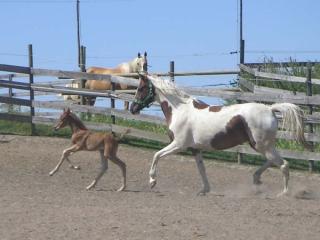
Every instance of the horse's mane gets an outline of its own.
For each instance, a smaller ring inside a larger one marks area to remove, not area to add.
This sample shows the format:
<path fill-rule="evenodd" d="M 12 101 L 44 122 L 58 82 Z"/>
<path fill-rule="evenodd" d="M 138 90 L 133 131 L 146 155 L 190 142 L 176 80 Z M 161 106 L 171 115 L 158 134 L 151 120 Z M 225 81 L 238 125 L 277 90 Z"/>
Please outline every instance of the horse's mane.
<path fill-rule="evenodd" d="M 70 117 L 77 126 L 79 129 L 84 130 L 88 130 L 84 124 L 82 122 L 74 113 L 70 112 L 69 115 Z"/>
<path fill-rule="evenodd" d="M 170 95 L 175 97 L 182 101 L 183 103 L 187 103 L 187 99 L 188 101 L 191 97 L 191 96 L 182 90 L 177 87 L 174 82 L 173 83 L 170 79 L 166 79 L 155 76 L 148 77 L 156 88 L 164 94 L 166 95 Z"/>

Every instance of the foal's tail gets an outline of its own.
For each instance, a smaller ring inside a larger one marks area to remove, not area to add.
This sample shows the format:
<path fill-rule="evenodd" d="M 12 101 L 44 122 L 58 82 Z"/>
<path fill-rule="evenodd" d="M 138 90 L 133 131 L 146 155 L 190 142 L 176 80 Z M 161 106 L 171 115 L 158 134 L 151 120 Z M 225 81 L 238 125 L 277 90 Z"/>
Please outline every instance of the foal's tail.
<path fill-rule="evenodd" d="M 301 108 L 294 104 L 288 103 L 277 103 L 279 104 L 274 104 L 270 106 L 270 107 L 273 112 L 278 112 L 282 113 L 282 128 L 286 130 L 288 133 L 288 131 L 292 132 L 294 139 L 299 142 L 307 146 L 306 140 L 304 136 L 304 114 Z"/>
<path fill-rule="evenodd" d="M 113 132 L 112 132 L 116 140 L 119 141 L 123 139 L 123 137 L 131 132 L 131 129 L 127 128 L 126 130 L 119 135 L 118 135 Z"/>

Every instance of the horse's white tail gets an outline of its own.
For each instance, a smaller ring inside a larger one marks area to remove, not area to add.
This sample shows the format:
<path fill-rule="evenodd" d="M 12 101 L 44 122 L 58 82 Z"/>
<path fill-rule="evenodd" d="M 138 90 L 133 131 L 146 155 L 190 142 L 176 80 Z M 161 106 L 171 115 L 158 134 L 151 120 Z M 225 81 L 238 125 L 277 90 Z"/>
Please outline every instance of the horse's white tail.
<path fill-rule="evenodd" d="M 299 142 L 303 144 L 307 144 L 304 135 L 304 114 L 301 108 L 294 104 L 288 103 L 277 103 L 279 104 L 274 104 L 270 106 L 271 110 L 274 112 L 278 112 L 282 113 L 282 128 L 288 131 L 292 132 L 294 139 Z"/>

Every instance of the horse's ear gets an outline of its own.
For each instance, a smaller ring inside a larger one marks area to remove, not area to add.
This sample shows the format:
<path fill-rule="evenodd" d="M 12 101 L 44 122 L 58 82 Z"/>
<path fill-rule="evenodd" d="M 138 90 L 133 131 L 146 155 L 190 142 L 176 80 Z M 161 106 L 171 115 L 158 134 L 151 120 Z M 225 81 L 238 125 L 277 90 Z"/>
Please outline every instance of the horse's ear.
<path fill-rule="evenodd" d="M 147 56 L 147 52 L 145 50 L 144 55 L 145 59 Z"/>
<path fill-rule="evenodd" d="M 141 56 L 140 52 L 138 52 L 138 58 L 142 57 Z"/>
<path fill-rule="evenodd" d="M 70 109 L 71 108 L 67 108 L 66 112 L 69 114 L 71 112 Z"/>

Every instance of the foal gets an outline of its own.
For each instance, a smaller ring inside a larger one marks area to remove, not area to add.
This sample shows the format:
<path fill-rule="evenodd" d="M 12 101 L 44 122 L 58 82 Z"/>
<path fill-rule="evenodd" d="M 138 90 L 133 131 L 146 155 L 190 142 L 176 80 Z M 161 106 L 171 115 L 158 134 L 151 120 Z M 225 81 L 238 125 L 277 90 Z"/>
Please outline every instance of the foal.
<path fill-rule="evenodd" d="M 50 172 L 50 176 L 56 173 L 64 160 L 67 160 L 71 168 L 76 169 L 81 169 L 77 166 L 74 166 L 71 162 L 68 157 L 75 152 L 83 150 L 88 151 L 99 151 L 101 159 L 101 170 L 99 173 L 90 185 L 88 185 L 86 189 L 89 190 L 94 187 L 105 172 L 108 168 L 108 158 L 110 160 L 121 168 L 123 177 L 122 186 L 116 191 L 121 191 L 125 189 L 126 185 L 126 164 L 117 157 L 118 140 L 122 138 L 124 134 L 128 134 L 128 131 L 126 132 L 118 139 L 114 137 L 112 133 L 94 133 L 88 130 L 85 126 L 76 115 L 71 112 L 69 108 L 62 113 L 60 117 L 59 122 L 55 125 L 54 130 L 58 130 L 65 127 L 66 127 L 68 124 L 72 131 L 72 146 L 64 150 L 60 160 L 56 167 Z"/>

